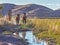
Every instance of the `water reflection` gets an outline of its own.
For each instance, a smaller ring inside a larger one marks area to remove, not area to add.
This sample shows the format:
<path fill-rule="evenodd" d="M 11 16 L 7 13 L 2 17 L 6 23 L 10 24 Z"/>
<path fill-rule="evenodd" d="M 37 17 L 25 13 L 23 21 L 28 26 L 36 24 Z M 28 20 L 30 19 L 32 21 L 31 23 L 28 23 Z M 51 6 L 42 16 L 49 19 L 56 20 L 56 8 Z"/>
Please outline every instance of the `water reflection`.
<path fill-rule="evenodd" d="M 20 32 L 19 34 L 21 38 L 26 39 L 27 39 L 27 42 L 31 43 L 28 45 L 47 45 L 49 44 L 45 41 L 40 39 L 39 41 L 38 37 L 35 37 L 32 32 L 33 31 L 29 31 L 25 32 Z"/>
<path fill-rule="evenodd" d="M 19 35 L 21 38 L 25 39 L 26 35 L 26 32 L 20 32 Z"/>
<path fill-rule="evenodd" d="M 26 36 L 26 32 L 22 32 L 22 37 L 24 40 Z"/>

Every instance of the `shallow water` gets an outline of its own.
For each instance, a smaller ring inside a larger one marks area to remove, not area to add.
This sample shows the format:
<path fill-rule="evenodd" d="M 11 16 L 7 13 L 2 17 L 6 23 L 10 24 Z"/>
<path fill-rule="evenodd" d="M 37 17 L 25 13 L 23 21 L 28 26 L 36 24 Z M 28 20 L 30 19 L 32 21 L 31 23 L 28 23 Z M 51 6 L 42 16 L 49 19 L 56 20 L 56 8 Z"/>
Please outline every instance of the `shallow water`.
<path fill-rule="evenodd" d="M 48 45 L 48 43 L 46 41 L 42 40 L 38 40 L 38 38 L 33 35 L 32 31 L 29 31 L 25 32 L 20 32 L 19 35 L 21 37 L 28 40 L 26 41 L 29 42 L 29 45 Z"/>

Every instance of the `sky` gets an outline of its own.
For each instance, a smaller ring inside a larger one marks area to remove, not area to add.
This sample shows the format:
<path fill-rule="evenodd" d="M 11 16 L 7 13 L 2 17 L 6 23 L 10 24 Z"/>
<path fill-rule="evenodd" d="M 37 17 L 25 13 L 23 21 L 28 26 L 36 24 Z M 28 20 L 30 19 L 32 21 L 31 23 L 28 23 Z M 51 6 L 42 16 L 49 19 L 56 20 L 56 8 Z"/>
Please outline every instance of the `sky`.
<path fill-rule="evenodd" d="M 60 0 L 0 0 L 0 4 L 3 3 L 10 3 L 14 4 L 19 5 L 32 4 L 37 4 L 42 5 L 55 10 L 56 9 L 60 9 Z"/>

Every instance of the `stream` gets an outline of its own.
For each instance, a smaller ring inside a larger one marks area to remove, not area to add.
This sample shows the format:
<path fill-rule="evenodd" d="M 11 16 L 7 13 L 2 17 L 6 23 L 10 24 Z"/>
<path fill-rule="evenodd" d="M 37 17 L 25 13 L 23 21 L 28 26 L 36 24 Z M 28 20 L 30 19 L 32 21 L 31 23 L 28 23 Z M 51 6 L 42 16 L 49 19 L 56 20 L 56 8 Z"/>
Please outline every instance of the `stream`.
<path fill-rule="evenodd" d="M 19 35 L 21 38 L 26 39 L 27 39 L 27 42 L 29 42 L 29 45 L 47 45 L 49 44 L 45 41 L 40 39 L 40 40 L 36 37 L 34 36 L 32 31 L 27 31 L 25 32 L 20 32 Z"/>

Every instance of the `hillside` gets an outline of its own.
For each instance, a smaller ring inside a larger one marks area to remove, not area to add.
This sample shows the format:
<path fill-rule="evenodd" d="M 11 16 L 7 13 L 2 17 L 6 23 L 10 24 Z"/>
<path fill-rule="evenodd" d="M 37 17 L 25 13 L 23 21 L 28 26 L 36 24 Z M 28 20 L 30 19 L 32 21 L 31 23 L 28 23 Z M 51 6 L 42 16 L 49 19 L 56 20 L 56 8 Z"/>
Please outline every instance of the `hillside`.
<path fill-rule="evenodd" d="M 47 15 L 47 17 L 52 15 L 53 10 L 43 6 L 34 4 L 27 4 L 29 5 L 22 6 L 22 8 L 19 7 L 19 10 L 17 7 L 16 10 L 13 11 L 14 16 L 15 15 L 19 13 L 27 13 L 27 15 L 33 17 L 31 16 L 35 17 L 33 16 L 40 17 L 46 17 Z"/>
<path fill-rule="evenodd" d="M 32 17 L 39 17 L 37 18 L 45 17 L 43 18 L 50 17 L 60 17 L 60 10 L 53 10 L 47 7 L 41 5 L 33 4 L 21 5 L 9 4 L 7 3 L 5 4 L 6 3 L 2 4 L 3 6 L 2 14 L 5 15 L 7 15 L 9 10 L 12 10 L 12 15 L 23 14 L 23 13 L 27 13 L 27 16 Z"/>
<path fill-rule="evenodd" d="M 15 8 L 13 7 L 17 5 L 6 3 L 3 4 L 0 4 L 3 6 L 2 13 L 3 15 L 7 15 L 9 10 L 13 10 L 11 9 Z"/>

